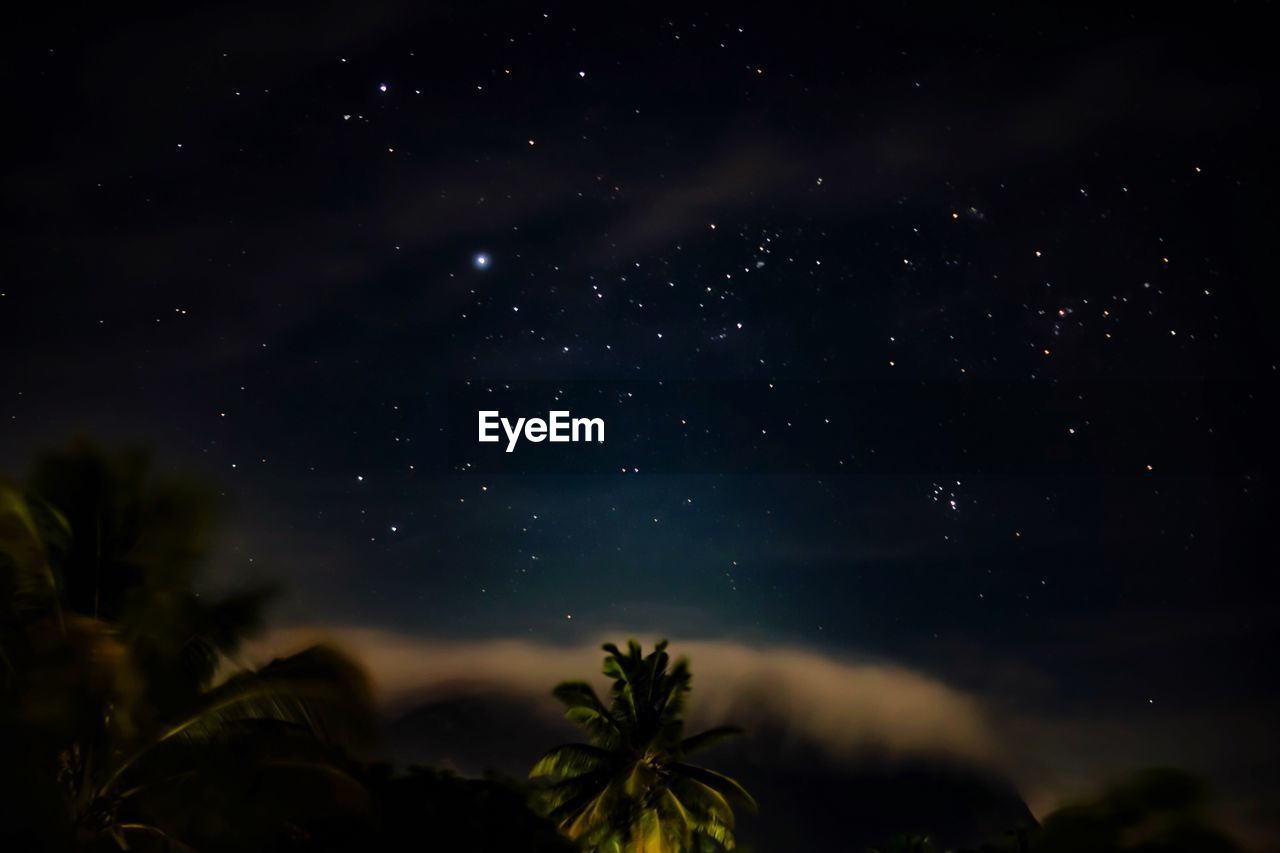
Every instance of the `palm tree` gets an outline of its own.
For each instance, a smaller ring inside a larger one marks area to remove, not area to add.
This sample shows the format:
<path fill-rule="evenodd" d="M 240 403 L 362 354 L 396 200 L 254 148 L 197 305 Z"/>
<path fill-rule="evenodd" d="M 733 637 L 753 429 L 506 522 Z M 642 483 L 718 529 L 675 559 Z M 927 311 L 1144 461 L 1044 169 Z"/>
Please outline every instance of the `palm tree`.
<path fill-rule="evenodd" d="M 143 451 L 104 451 L 85 439 L 63 450 L 39 457 L 22 491 L 56 580 L 61 609 L 113 625 L 144 677 L 149 702 L 166 715 L 177 713 L 211 682 L 220 663 L 237 652 L 243 639 L 263 626 L 262 611 L 274 592 L 270 586 L 241 588 L 217 597 L 201 589 L 202 576 L 209 563 L 223 501 L 216 491 L 197 479 L 156 472 Z"/>
<path fill-rule="evenodd" d="M 181 849 L 195 839 L 201 849 L 252 849 L 273 833 L 298 831 L 296 816 L 306 809 L 333 805 L 335 798 L 359 799 L 359 786 L 340 769 L 340 746 L 371 731 L 373 715 L 369 690 L 361 670 L 337 652 L 319 646 L 254 671 L 241 667 L 219 682 L 215 678 L 244 637 L 257 623 L 263 593 L 250 591 L 207 600 L 194 585 L 207 552 L 210 495 L 179 481 L 152 481 L 140 456 L 106 454 L 83 445 L 42 461 L 27 490 L 0 484 L 0 753 L 7 756 L 0 778 L 0 800 L 16 817 L 0 823 L 0 848 L 10 841 L 25 849 L 58 849 L 112 842 L 122 849 Z M 256 816 L 207 806 L 224 792 L 243 792 L 260 808 Z M 307 803 L 290 802 L 289 789 L 309 791 Z M 296 809 L 288 818 L 268 813 L 277 803 Z M 323 776 L 326 793 L 298 778 Z"/>
<path fill-rule="evenodd" d="M 735 726 L 722 726 L 685 738 L 682 715 L 692 676 L 686 659 L 671 662 L 663 640 L 645 657 L 639 644 L 630 640 L 625 655 L 615 644 L 605 644 L 604 674 L 613 680 L 607 708 L 587 682 L 562 682 L 552 693 L 566 705 L 565 717 L 588 733 L 590 743 L 563 744 L 547 752 L 534 766 L 529 777 L 542 781 L 540 792 L 549 817 L 567 837 L 579 841 L 587 850 L 614 853 L 675 853 L 688 850 L 734 848 L 734 813 L 730 801 L 737 800 L 754 810 L 757 804 L 738 782 L 717 772 L 684 762 L 685 756 L 743 732 Z"/>

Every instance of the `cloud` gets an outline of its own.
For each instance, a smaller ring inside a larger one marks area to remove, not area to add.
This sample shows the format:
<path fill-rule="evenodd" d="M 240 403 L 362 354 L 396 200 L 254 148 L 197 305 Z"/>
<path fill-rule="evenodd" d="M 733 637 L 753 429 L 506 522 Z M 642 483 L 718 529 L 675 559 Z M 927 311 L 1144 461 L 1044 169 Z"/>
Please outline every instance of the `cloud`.
<path fill-rule="evenodd" d="M 888 207 L 930 186 L 1002 178 L 1012 162 L 1027 171 L 1059 161 L 1071 151 L 1106 140 L 1141 134 L 1160 139 L 1187 132 L 1189 113 L 1212 127 L 1237 123 L 1249 115 L 1250 96 L 1233 87 L 1215 85 L 1175 66 L 1156 40 L 1134 39 L 1079 57 L 1026 92 L 1015 86 L 975 103 L 952 102 L 953 90 L 942 96 L 919 93 L 910 98 L 866 104 L 858 122 L 812 138 L 770 127 L 767 121 L 739 116 L 723 130 L 723 138 L 694 169 L 674 180 L 647 183 L 615 224 L 595 260 L 641 254 L 717 222 L 736 223 L 764 205 L 776 214 L 863 214 Z M 901 91 L 911 91 L 910 81 L 902 80 Z"/>
<path fill-rule="evenodd" d="M 834 753 L 850 757 L 870 751 L 886 757 L 938 756 L 988 765 L 1000 763 L 996 743 L 980 701 L 929 676 L 891 663 L 838 658 L 798 647 L 764 648 L 723 640 L 673 641 L 672 652 L 692 658 L 695 687 L 691 718 L 698 725 L 714 724 L 729 719 L 742 724 L 782 724 L 787 736 L 820 742 Z M 557 681 L 589 677 L 602 691 L 608 684 L 599 673 L 602 654 L 598 642 L 567 647 L 523 639 L 449 641 L 366 627 L 322 628 L 302 627 L 274 631 L 247 652 L 255 664 L 319 641 L 328 641 L 357 657 L 367 667 L 380 702 L 390 709 L 402 708 L 427 695 L 466 689 L 496 689 L 529 698 L 531 710 L 549 713 L 556 707 L 548 692 Z M 646 636 L 621 632 L 613 636 Z"/>
<path fill-rule="evenodd" d="M 732 721 L 750 728 L 781 725 L 786 739 L 820 744 L 834 758 L 852 765 L 868 755 L 881 760 L 940 759 L 984 767 L 1014 781 L 1033 813 L 1041 817 L 1064 802 L 1094 792 L 1104 781 L 1121 779 L 1138 767 L 1174 764 L 1205 774 L 1223 795 L 1223 813 L 1235 831 L 1252 838 L 1274 838 L 1275 825 L 1252 800 L 1234 789 L 1243 755 L 1230 756 L 1236 770 L 1222 767 L 1223 754 L 1240 731 L 1252 732 L 1240 742 L 1263 743 L 1270 737 L 1243 714 L 1221 716 L 1209 727 L 1205 718 L 1184 714 L 1144 715 L 1144 722 L 1102 713 L 1084 714 L 1011 707 L 996 694 L 958 689 L 931 675 L 891 662 L 836 655 L 797 646 L 764 647 L 735 640 L 673 640 L 672 652 L 691 658 L 695 689 L 689 717 L 694 728 Z M 472 693 L 504 693 L 524 702 L 529 714 L 546 719 L 558 717 L 558 706 L 548 691 L 559 680 L 586 678 L 602 690 L 600 641 L 565 646 L 528 639 L 443 640 L 377 628 L 301 626 L 273 631 L 247 649 L 248 662 L 257 664 L 323 640 L 358 658 L 367 667 L 380 703 L 393 715 L 428 700 Z M 1171 754 L 1170 743 L 1187 744 L 1186 732 L 1207 730 L 1215 737 L 1191 739 L 1198 749 Z M 613 631 L 608 639 L 635 636 L 650 644 L 649 632 Z"/>

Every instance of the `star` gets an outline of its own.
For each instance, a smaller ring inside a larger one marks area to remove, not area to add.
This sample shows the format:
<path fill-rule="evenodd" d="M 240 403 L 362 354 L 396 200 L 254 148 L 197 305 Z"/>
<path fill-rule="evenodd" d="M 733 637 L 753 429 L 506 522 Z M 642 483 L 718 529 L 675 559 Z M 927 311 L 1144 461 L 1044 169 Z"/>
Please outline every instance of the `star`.
<path fill-rule="evenodd" d="M 477 269 L 488 269 L 490 262 L 490 258 L 488 254 L 484 253 L 477 253 L 473 259 L 473 266 Z"/>

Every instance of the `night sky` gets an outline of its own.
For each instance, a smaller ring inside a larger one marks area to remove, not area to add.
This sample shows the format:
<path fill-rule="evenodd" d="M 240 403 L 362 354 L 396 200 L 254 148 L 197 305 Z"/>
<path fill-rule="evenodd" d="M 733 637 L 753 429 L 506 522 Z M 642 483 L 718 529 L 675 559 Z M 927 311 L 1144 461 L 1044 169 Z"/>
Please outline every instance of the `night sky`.
<path fill-rule="evenodd" d="M 35 452 L 78 435 L 150 447 L 164 467 L 198 471 L 233 502 L 216 581 L 281 581 L 275 625 L 369 626 L 413 638 L 577 644 L 628 631 L 894 662 L 970 693 L 1019 726 L 1007 737 L 1036 743 L 1037 776 L 1063 786 L 1150 764 L 1184 765 L 1210 778 L 1244 827 L 1262 826 L 1280 788 L 1274 519 L 1275 281 L 1274 47 L 1250 6 L 1152 13 L 878 5 L 856 14 L 783 7 L 723 12 L 473 4 L 182 8 L 146 15 L 96 6 L 29 23 L 6 54 L 5 269 L 0 288 L 0 465 L 19 474 Z M 605 445 L 519 446 L 512 455 L 474 440 L 478 400 L 511 416 L 543 415 L 563 398 L 576 415 L 606 418 Z"/>

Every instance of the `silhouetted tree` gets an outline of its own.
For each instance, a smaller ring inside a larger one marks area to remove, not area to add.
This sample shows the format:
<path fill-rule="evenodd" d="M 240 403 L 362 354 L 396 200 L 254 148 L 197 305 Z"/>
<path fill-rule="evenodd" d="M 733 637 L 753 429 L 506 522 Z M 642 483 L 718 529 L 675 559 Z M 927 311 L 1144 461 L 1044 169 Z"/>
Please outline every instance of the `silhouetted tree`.
<path fill-rule="evenodd" d="M 357 808 L 364 792 L 335 762 L 340 745 L 372 732 L 371 698 L 361 670 L 338 653 L 320 646 L 254 671 L 241 670 L 215 684 L 215 674 L 259 621 L 263 590 L 248 591 L 206 600 L 194 584 L 209 549 L 211 494 L 188 482 L 151 478 L 143 456 L 105 453 L 85 444 L 40 461 L 27 489 L 0 485 L 0 749 L 6 759 L 2 773 L 0 837 L 25 849 L 64 849 L 78 844 L 136 849 L 259 849 L 306 837 L 306 814 Z M 238 795 L 245 809 L 229 810 Z"/>
<path fill-rule="evenodd" d="M 150 703 L 163 714 L 174 712 L 209 684 L 221 662 L 235 654 L 244 638 L 262 627 L 262 609 L 272 594 L 271 587 L 242 588 L 217 597 L 197 585 L 209 562 L 222 503 L 217 493 L 196 479 L 154 473 L 147 454 L 131 451 L 106 452 L 83 439 L 64 451 L 43 455 L 35 464 L 24 491 L 57 585 L 61 609 L 111 624 L 144 677 Z"/>
<path fill-rule="evenodd" d="M 1063 807 L 1047 816 L 1032 846 L 1034 853 L 1059 853 L 1141 851 L 1152 853 L 1232 853 L 1241 849 L 1226 833 L 1214 826 L 1208 808 L 1206 790 L 1200 781 L 1183 771 L 1158 768 L 1143 771 L 1123 782 L 1109 787 L 1095 799 Z"/>
<path fill-rule="evenodd" d="M 586 682 L 564 682 L 553 692 L 566 706 L 565 717 L 588 733 L 591 743 L 566 744 L 552 749 L 537 762 L 529 776 L 544 783 L 541 789 L 547 813 L 566 836 L 580 842 L 587 850 L 663 853 L 734 846 L 732 799 L 755 808 L 755 802 L 739 783 L 724 775 L 684 762 L 686 756 L 742 732 L 737 727 L 723 726 L 689 737 L 684 736 L 683 710 L 692 679 L 686 659 L 671 662 L 663 640 L 645 657 L 638 643 L 631 641 L 625 654 L 612 644 L 605 644 L 604 674 L 613 680 L 607 707 Z"/>
<path fill-rule="evenodd" d="M 976 848 L 973 853 L 1234 853 L 1243 848 L 1215 823 L 1204 785 L 1192 775 L 1176 769 L 1153 768 L 1138 772 L 1126 780 L 1110 785 L 1095 797 L 1066 805 L 1047 815 L 1039 826 L 1017 828 Z"/>

